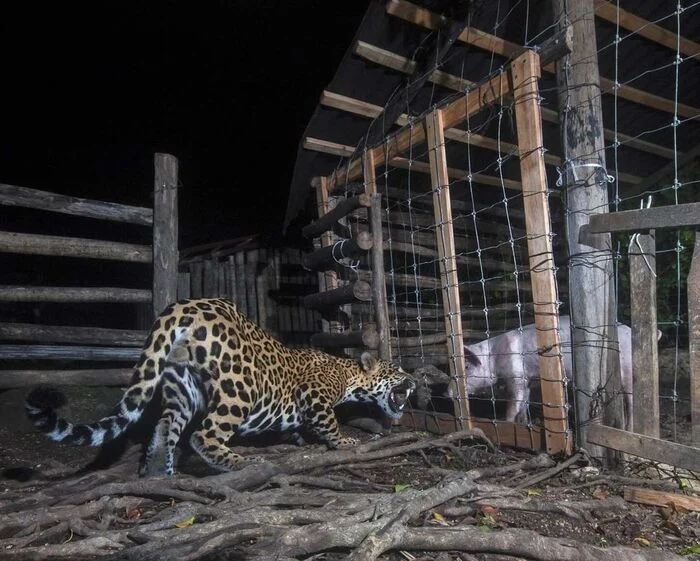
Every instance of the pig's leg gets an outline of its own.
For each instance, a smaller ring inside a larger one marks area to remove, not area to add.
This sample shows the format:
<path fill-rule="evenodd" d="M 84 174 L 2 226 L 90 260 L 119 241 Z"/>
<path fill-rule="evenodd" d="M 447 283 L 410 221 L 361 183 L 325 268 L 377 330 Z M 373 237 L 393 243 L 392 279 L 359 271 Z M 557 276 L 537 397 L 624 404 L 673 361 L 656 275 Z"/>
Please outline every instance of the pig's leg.
<path fill-rule="evenodd" d="M 508 401 L 506 411 L 506 420 L 512 422 L 527 423 L 526 405 L 529 399 L 529 385 L 524 363 L 523 356 L 518 352 L 512 352 L 507 358 L 508 368 L 503 371 L 508 373 L 505 383 L 509 400 Z"/>

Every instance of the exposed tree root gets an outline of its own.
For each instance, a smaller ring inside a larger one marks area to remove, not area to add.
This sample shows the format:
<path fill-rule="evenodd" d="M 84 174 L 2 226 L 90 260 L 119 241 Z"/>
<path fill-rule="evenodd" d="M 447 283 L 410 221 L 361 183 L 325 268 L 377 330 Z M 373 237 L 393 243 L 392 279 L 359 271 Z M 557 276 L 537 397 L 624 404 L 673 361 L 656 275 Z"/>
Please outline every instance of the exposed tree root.
<path fill-rule="evenodd" d="M 438 438 L 411 433 L 397 434 L 350 449 L 328 451 L 319 447 L 269 447 L 265 456 L 269 461 L 249 465 L 238 471 L 215 475 L 136 479 L 132 455 L 131 473 L 121 464 L 109 470 L 21 487 L 0 496 L 0 558 L 23 560 L 102 559 L 113 560 L 192 560 L 212 557 L 258 561 L 274 559 L 311 559 L 320 552 L 342 552 L 347 561 L 370 561 L 389 551 L 405 551 L 404 557 L 418 559 L 421 552 L 459 551 L 463 559 L 474 559 L 473 554 L 488 554 L 491 559 L 524 558 L 545 561 L 671 561 L 681 558 L 667 551 L 621 547 L 602 548 L 568 539 L 546 537 L 528 530 L 507 529 L 484 532 L 470 524 L 459 523 L 460 518 L 472 516 L 485 508 L 553 513 L 577 520 L 587 520 L 591 511 L 625 512 L 626 503 L 620 498 L 562 503 L 529 496 L 517 488 L 566 469 L 544 456 L 466 471 L 436 465 L 436 450 L 449 450 L 450 458 L 460 454 L 475 434 L 465 431 Z M 433 482 L 421 488 L 397 488 L 394 482 L 375 482 L 367 476 L 380 466 L 391 474 L 391 463 L 409 455 Z M 493 481 L 497 477 L 510 482 L 516 488 Z"/>

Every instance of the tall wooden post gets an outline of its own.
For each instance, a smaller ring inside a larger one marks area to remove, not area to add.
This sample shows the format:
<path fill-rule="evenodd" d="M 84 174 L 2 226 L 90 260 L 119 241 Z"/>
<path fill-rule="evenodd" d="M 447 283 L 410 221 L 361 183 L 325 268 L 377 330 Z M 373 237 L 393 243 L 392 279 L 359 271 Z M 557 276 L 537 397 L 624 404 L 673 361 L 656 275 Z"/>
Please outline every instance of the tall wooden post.
<path fill-rule="evenodd" d="M 154 317 L 161 313 L 165 307 L 177 299 L 177 281 L 179 257 L 178 246 L 178 160 L 173 155 L 162 153 L 156 153 L 154 159 L 155 174 L 154 189 L 153 250 L 153 313 Z"/>
<path fill-rule="evenodd" d="M 376 165 L 374 155 L 370 150 L 364 153 L 363 164 L 363 172 L 365 184 L 365 193 L 371 197 L 371 203 L 369 211 L 370 225 L 372 233 L 371 265 L 372 271 L 372 290 L 375 312 L 375 317 L 379 339 L 379 357 L 385 360 L 391 360 L 391 355 L 387 297 L 384 271 L 382 218 L 381 213 L 381 196 L 377 193 L 376 180 Z"/>
<path fill-rule="evenodd" d="M 615 324 L 615 310 L 613 274 L 613 257 L 610 234 L 596 234 L 585 240 L 578 239 L 581 227 L 588 222 L 591 214 L 608 212 L 608 200 L 599 73 L 597 59 L 594 13 L 594 0 L 553 0 L 554 19 L 560 28 L 573 27 L 573 49 L 571 54 L 557 62 L 557 76 L 561 134 L 564 157 L 563 169 L 565 180 L 567 212 L 567 238 L 569 253 L 569 297 L 571 312 L 574 376 L 577 418 L 577 439 L 592 455 L 600 457 L 607 455 L 604 448 L 587 443 L 587 427 L 592 423 L 601 423 L 605 417 L 606 424 L 622 429 L 622 400 L 620 394 L 619 356 Z"/>
<path fill-rule="evenodd" d="M 554 257 L 552 246 L 549 206 L 543 148 L 543 140 L 538 83 L 540 68 L 539 56 L 530 50 L 513 61 L 511 68 L 515 106 L 516 124 L 520 158 L 521 175 L 536 331 L 537 349 L 547 349 L 546 353 L 540 353 L 539 360 L 546 447 L 548 454 L 571 453 L 572 445 L 568 429 L 567 412 L 565 408 L 564 369 L 561 354 Z"/>
<path fill-rule="evenodd" d="M 435 221 L 436 225 L 436 242 L 438 250 L 440 274 L 444 310 L 450 373 L 456 387 L 458 411 L 456 411 L 457 429 L 472 428 L 468 399 L 459 285 L 450 194 L 450 188 L 445 149 L 444 124 L 443 111 L 438 109 L 425 116 L 426 138 L 428 146 Z"/>
<path fill-rule="evenodd" d="M 691 441 L 694 446 L 700 447 L 700 230 L 696 230 L 694 251 L 687 281 L 688 299 L 689 334 L 690 380 L 691 424 Z"/>

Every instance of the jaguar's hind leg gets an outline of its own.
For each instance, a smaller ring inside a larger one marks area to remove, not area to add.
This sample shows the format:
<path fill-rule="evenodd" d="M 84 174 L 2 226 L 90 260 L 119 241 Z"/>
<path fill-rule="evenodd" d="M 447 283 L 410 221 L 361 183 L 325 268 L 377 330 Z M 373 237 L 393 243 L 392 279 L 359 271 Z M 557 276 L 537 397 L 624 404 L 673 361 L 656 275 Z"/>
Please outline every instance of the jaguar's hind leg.
<path fill-rule="evenodd" d="M 146 453 L 143 465 L 140 471 L 141 475 L 157 475 L 161 474 L 172 475 L 175 471 L 175 455 L 176 447 L 185 429 L 197 413 L 203 409 L 203 391 L 197 374 L 192 372 L 187 364 L 167 362 L 162 372 L 162 413 Z"/>
<path fill-rule="evenodd" d="M 239 423 L 231 423 L 232 419 L 228 416 L 223 428 L 205 419 L 206 426 L 194 432 L 190 438 L 190 445 L 204 460 L 210 466 L 218 470 L 229 471 L 241 468 L 247 463 L 261 461 L 259 457 L 243 456 L 234 452 L 226 444 L 235 433 Z"/>

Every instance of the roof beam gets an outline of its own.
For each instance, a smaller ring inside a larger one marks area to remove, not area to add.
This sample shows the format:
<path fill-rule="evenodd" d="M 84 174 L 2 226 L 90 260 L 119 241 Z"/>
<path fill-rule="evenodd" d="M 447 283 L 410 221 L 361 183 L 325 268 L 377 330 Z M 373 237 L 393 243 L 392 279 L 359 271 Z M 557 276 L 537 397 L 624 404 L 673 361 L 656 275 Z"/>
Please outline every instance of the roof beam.
<path fill-rule="evenodd" d="M 373 104 L 331 92 L 326 90 L 322 93 L 319 104 L 371 119 L 376 118 L 381 112 L 381 107 Z M 451 128 L 444 131 L 445 137 L 458 142 L 475 146 L 500 153 L 519 153 L 517 145 L 460 129 Z M 643 179 L 632 174 L 618 173 L 619 181 L 632 184 L 640 183 Z M 557 166 L 561 165 L 561 157 L 550 153 L 544 153 L 545 164 Z M 405 127 L 409 122 L 407 114 L 401 114 L 394 124 Z M 334 151 L 324 151 L 336 155 L 350 157 L 356 152 L 348 153 L 338 148 Z M 323 148 L 330 149 L 333 143 L 326 141 L 321 141 L 327 144 Z"/>
<path fill-rule="evenodd" d="M 700 44 L 667 30 L 660 26 L 623 9 L 606 0 L 595 0 L 595 13 L 597 17 L 617 26 L 619 20 L 619 26 L 624 29 L 670 49 L 674 51 L 678 49 L 680 54 L 689 57 L 700 57 Z"/>
<path fill-rule="evenodd" d="M 346 157 L 352 157 L 356 152 L 355 147 L 341 144 L 311 137 L 305 137 L 303 143 L 303 148 L 329 154 Z M 501 186 L 501 184 L 507 189 L 521 191 L 521 183 L 515 180 L 497 177 L 479 173 L 471 174 L 473 184 L 474 183 L 492 186 Z M 394 167 L 427 174 L 430 174 L 430 167 L 429 163 L 418 160 L 409 160 L 400 156 L 395 156 L 388 161 L 388 165 Z M 456 180 L 463 180 L 469 175 L 469 171 L 456 168 L 448 168 L 448 178 Z"/>
<path fill-rule="evenodd" d="M 355 54 L 369 61 L 406 74 L 412 73 L 411 61 L 399 55 L 358 40 L 354 49 Z M 675 155 L 673 150 L 635 137 L 617 132 L 617 138 L 621 143 L 628 147 L 669 159 L 673 159 Z M 475 85 L 475 83 L 439 70 L 435 70 L 428 81 L 456 91 L 463 91 Z M 541 106 L 542 119 L 559 125 L 559 119 L 558 112 Z M 606 141 L 615 142 L 615 131 L 605 128 L 604 133 Z"/>
<path fill-rule="evenodd" d="M 624 84 L 617 88 L 618 97 L 658 110 L 673 114 L 677 111 L 679 115 L 688 118 L 700 117 L 700 109 L 676 102 Z M 468 44 L 503 56 L 509 59 L 523 50 L 522 46 L 468 26 L 458 38 Z M 442 24 L 444 17 L 417 6 L 405 0 L 389 0 L 386 6 L 387 13 L 428 29 L 435 30 Z M 600 86 L 602 92 L 609 93 L 614 91 L 615 85 L 613 80 L 600 76 Z M 546 72 L 555 73 L 555 65 L 551 63 L 542 67 Z"/>

